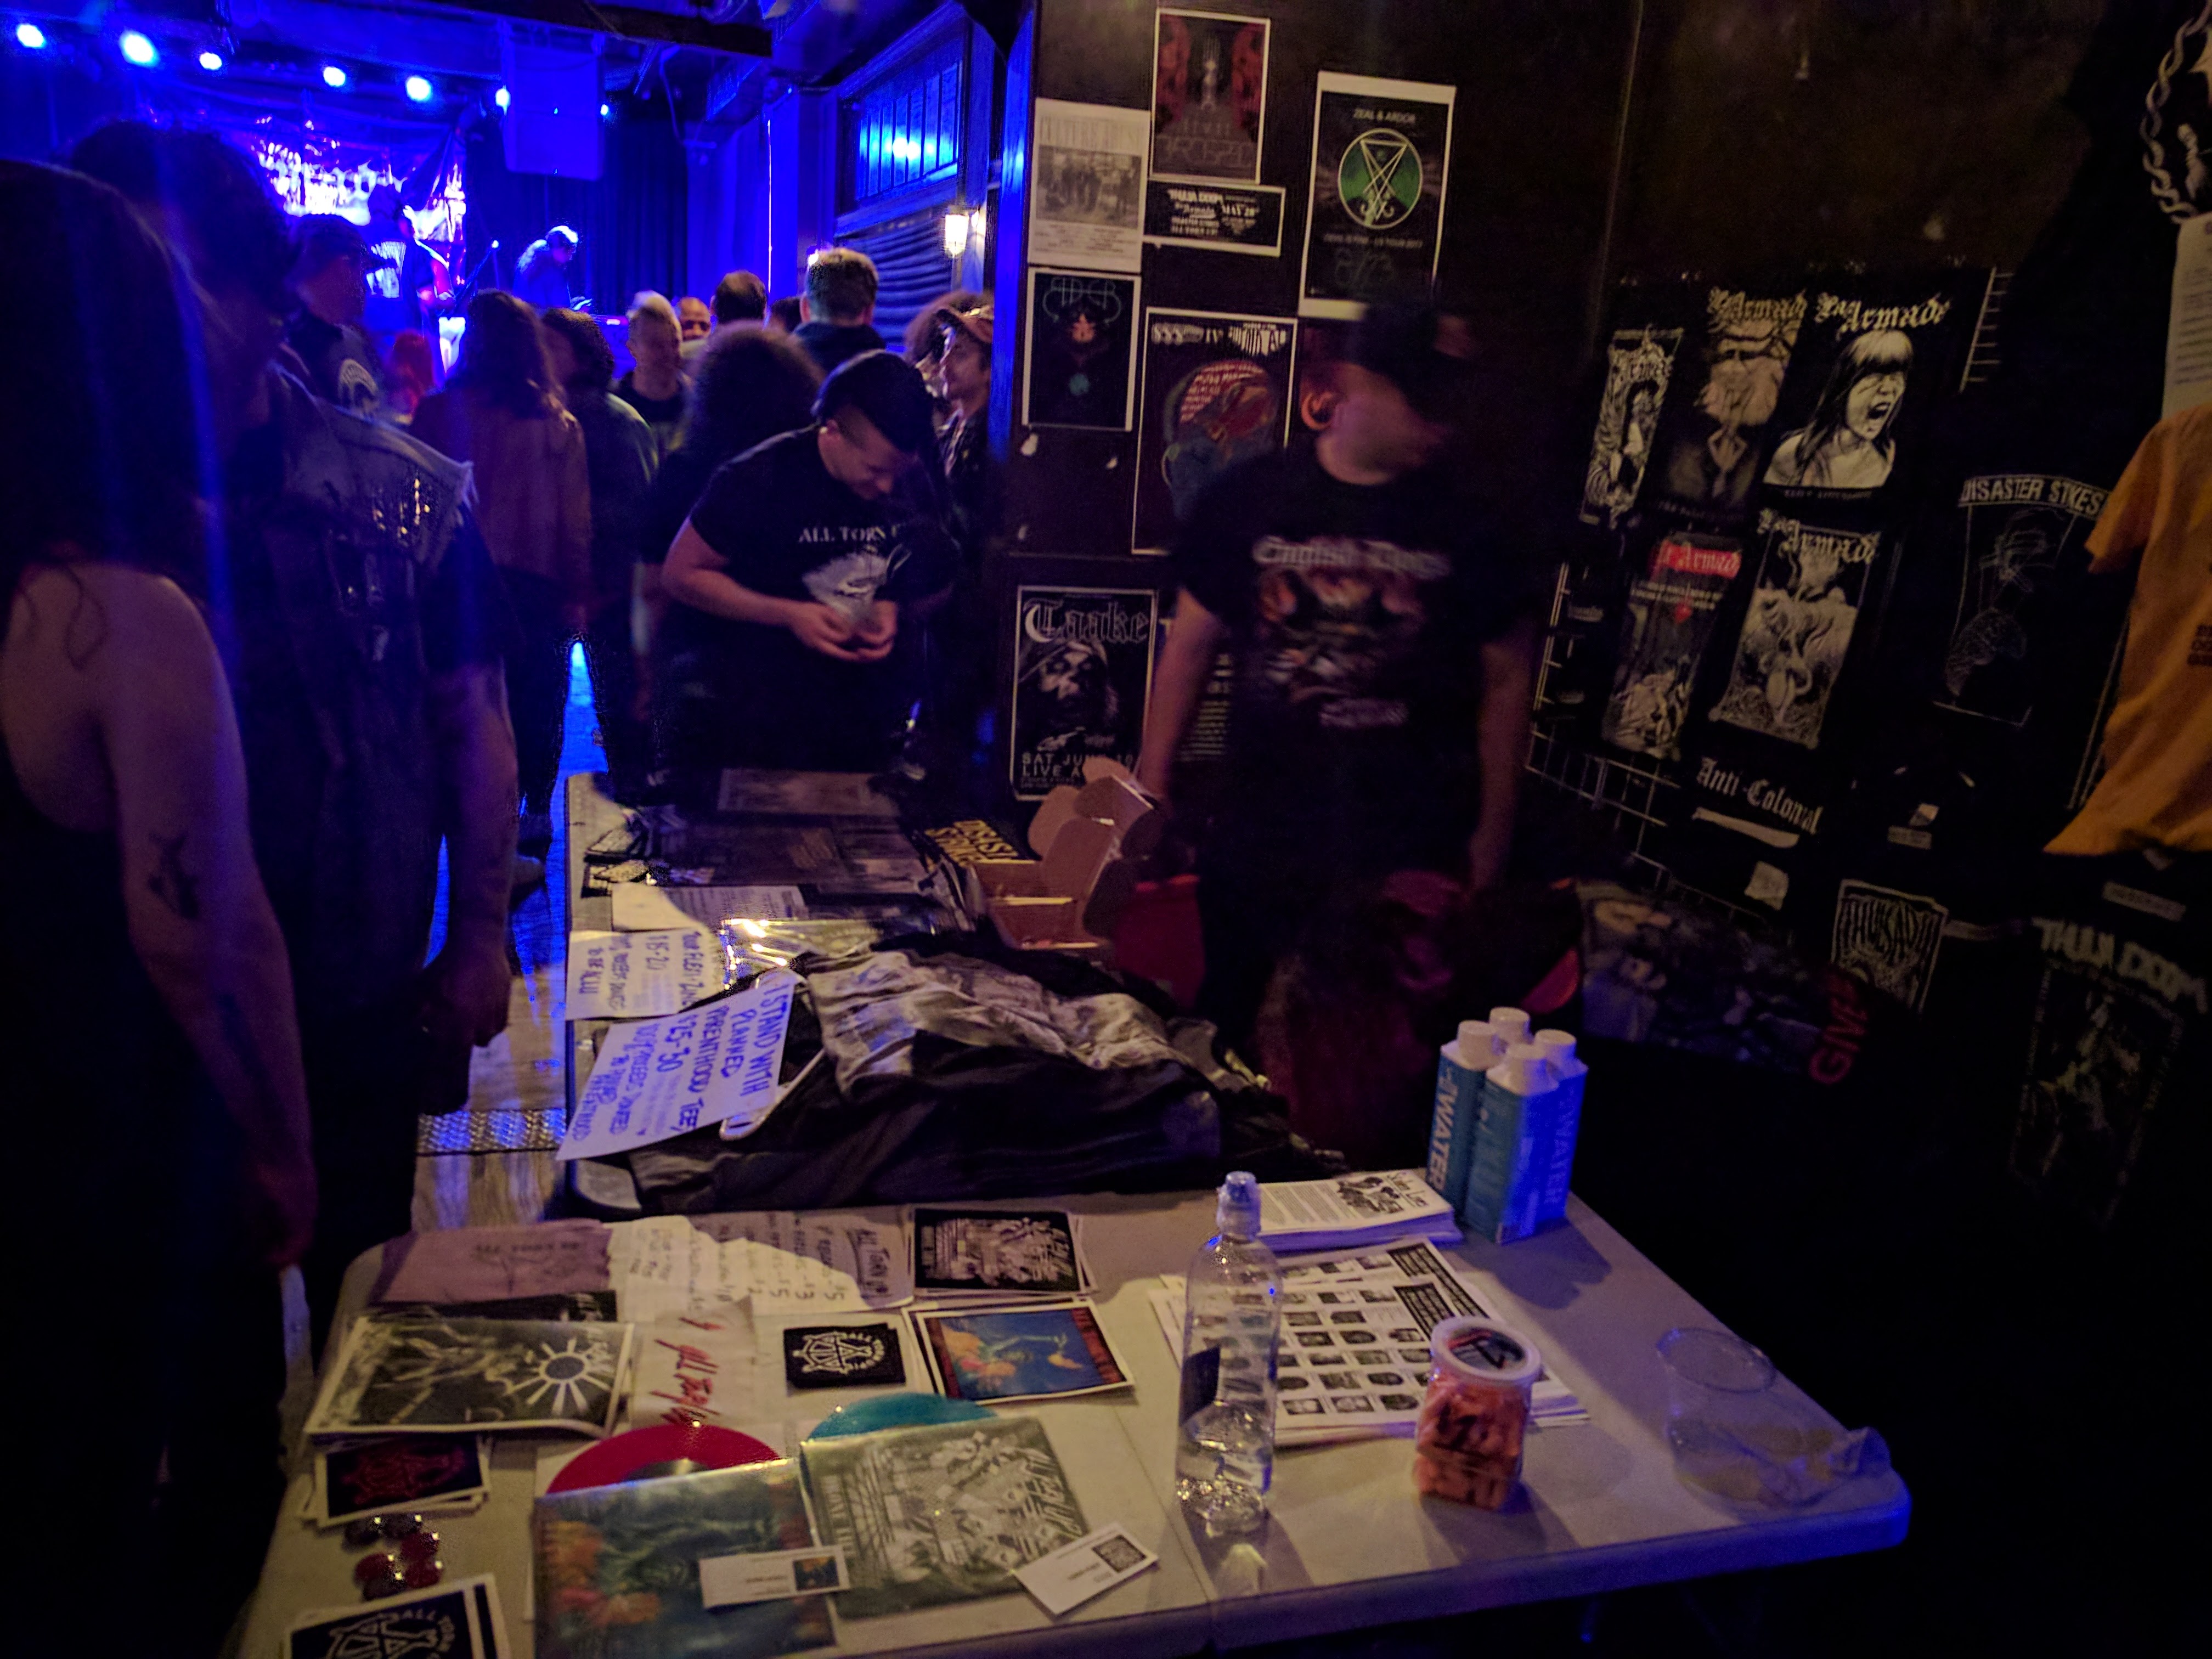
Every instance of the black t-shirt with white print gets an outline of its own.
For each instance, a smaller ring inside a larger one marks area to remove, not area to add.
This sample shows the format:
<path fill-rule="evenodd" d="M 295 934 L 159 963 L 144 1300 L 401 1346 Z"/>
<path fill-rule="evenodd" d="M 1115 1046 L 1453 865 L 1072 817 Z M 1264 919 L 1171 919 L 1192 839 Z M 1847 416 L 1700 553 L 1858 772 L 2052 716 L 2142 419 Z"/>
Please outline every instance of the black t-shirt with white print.
<path fill-rule="evenodd" d="M 814 427 L 775 437 L 718 468 L 690 513 L 690 522 L 740 585 L 767 596 L 823 604 L 857 623 L 879 599 L 906 605 L 935 592 L 949 579 L 930 539 L 911 534 L 894 506 L 863 499 L 830 475 L 820 457 Z M 673 674 L 702 702 L 714 703 L 726 741 L 718 745 L 727 763 L 836 769 L 868 769 L 883 763 L 896 743 L 903 681 L 896 659 L 853 664 L 811 650 L 785 628 L 729 621 L 677 603 L 668 611 L 665 648 Z"/>
<path fill-rule="evenodd" d="M 1350 485 L 1328 474 L 1309 444 L 1237 467 L 1201 496 L 1179 536 L 1173 562 L 1182 586 L 1225 625 L 1237 669 L 1227 733 L 1222 831 L 1229 840 L 1345 866 L 1457 861 L 1480 800 L 1475 761 L 1482 676 L 1480 647 L 1506 633 L 1523 608 L 1523 586 L 1488 517 L 1434 470 L 1373 486 Z"/>

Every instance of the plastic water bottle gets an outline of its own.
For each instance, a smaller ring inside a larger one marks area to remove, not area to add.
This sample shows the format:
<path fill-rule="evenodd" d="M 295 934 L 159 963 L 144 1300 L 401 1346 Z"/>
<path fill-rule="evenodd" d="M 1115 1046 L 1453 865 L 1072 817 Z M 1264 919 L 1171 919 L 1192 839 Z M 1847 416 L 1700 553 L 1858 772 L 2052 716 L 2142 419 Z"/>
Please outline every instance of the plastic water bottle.
<path fill-rule="evenodd" d="M 1263 1520 L 1273 1469 L 1280 1279 L 1275 1255 L 1259 1238 L 1261 1212 L 1258 1182 L 1249 1172 L 1233 1172 L 1218 1191 L 1218 1231 L 1194 1256 L 1188 1271 L 1176 1465 L 1176 1494 L 1184 1510 L 1212 1537 L 1249 1531 Z"/>

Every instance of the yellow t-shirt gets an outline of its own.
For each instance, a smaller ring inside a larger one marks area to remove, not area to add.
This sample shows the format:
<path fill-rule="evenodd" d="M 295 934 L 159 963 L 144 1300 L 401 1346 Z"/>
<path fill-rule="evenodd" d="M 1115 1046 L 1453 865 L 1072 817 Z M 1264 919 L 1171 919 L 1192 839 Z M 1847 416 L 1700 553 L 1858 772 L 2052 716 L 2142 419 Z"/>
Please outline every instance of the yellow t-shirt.
<path fill-rule="evenodd" d="M 2103 854 L 2153 846 L 2184 851 L 2212 851 L 2212 404 L 2176 414 L 2154 428 L 2132 459 L 2088 540 L 2094 572 L 2118 571 L 2140 554 L 2118 698 L 2103 735 L 2104 774 L 2081 811 L 2048 847 L 2055 854 Z"/>

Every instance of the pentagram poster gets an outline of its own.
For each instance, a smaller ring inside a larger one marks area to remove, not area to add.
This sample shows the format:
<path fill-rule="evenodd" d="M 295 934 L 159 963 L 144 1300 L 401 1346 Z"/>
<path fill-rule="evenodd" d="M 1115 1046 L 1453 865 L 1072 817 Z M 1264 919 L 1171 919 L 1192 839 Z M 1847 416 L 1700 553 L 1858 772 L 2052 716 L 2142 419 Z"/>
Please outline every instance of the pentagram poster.
<path fill-rule="evenodd" d="M 1285 440 L 1296 325 L 1291 319 L 1155 308 L 1146 313 L 1133 550 L 1141 553 L 1164 553 L 1178 525 L 1206 484 L 1239 461 L 1279 449 Z"/>
<path fill-rule="evenodd" d="M 1135 277 L 1031 268 L 1029 274 L 1028 356 L 1023 417 L 1025 425 L 1127 431 L 1131 426 L 1137 362 L 1135 345 L 1139 280 Z"/>
<path fill-rule="evenodd" d="M 1300 315 L 1334 318 L 1357 317 L 1366 301 L 1393 292 L 1425 287 L 1434 276 L 1439 253 L 1455 95 L 1454 87 L 1324 72 L 1317 76 L 1310 208 L 1301 282 Z"/>

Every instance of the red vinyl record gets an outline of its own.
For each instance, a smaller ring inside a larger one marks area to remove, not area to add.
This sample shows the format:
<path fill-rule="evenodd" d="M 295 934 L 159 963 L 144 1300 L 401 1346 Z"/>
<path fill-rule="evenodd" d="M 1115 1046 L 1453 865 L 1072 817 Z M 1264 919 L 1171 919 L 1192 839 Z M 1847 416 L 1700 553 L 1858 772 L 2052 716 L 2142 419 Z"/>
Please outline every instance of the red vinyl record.
<path fill-rule="evenodd" d="M 585 1450 L 561 1470 L 548 1489 L 550 1493 L 741 1466 L 778 1459 L 782 1454 L 754 1437 L 720 1426 L 695 1424 L 666 1424 L 634 1430 L 614 1437 Z"/>

